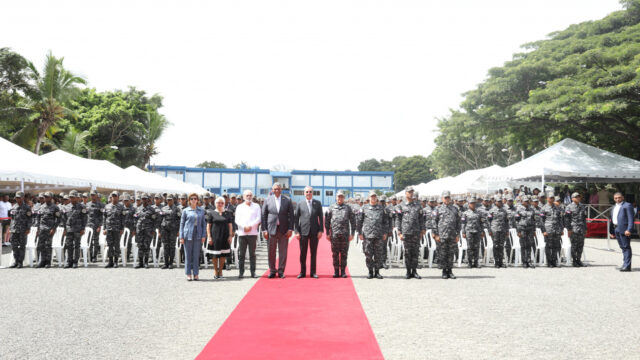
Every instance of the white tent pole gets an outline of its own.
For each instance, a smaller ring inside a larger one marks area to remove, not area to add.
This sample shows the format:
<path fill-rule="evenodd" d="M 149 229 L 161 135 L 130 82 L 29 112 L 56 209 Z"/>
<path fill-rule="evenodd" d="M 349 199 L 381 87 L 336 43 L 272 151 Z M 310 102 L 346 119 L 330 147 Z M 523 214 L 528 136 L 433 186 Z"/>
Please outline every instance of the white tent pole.
<path fill-rule="evenodd" d="M 541 187 L 540 191 L 544 193 L 545 191 L 544 192 L 545 180 L 545 176 L 544 167 L 542 170 L 541 185 Z"/>

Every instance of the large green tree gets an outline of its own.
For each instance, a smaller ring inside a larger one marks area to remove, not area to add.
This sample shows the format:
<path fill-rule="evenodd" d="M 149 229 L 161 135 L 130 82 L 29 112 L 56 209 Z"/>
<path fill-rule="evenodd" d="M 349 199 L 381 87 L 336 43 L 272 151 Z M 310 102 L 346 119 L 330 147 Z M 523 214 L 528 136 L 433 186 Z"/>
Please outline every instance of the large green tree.
<path fill-rule="evenodd" d="M 196 167 L 209 168 L 226 168 L 226 166 L 225 164 L 221 162 L 211 161 L 206 161 L 196 165 Z"/>
<path fill-rule="evenodd" d="M 503 66 L 490 69 L 487 79 L 476 88 L 466 93 L 460 109 L 439 122 L 440 133 L 436 141 L 437 147 L 432 156 L 434 163 L 439 169 L 439 175 L 455 175 L 465 170 L 493 164 L 507 165 L 523 153 L 527 156 L 539 151 L 566 137 L 571 138 L 636 159 L 640 159 L 640 59 L 640 0 L 622 1 L 625 10 L 612 13 L 601 20 L 571 25 L 567 29 L 550 34 L 549 38 L 524 45 L 524 52 L 516 54 Z"/>
<path fill-rule="evenodd" d="M 395 190 L 399 191 L 410 185 L 428 182 L 436 178 L 430 159 L 419 155 L 409 157 L 401 156 L 394 157 L 391 161 L 371 159 L 365 160 L 360 163 L 358 167 L 358 171 L 393 171 L 395 180 Z"/>
<path fill-rule="evenodd" d="M 26 125 L 29 121 L 30 110 L 21 108 L 27 96 L 32 95 L 35 89 L 32 82 L 29 61 L 19 54 L 8 48 L 0 48 L 0 137 L 8 139 Z"/>

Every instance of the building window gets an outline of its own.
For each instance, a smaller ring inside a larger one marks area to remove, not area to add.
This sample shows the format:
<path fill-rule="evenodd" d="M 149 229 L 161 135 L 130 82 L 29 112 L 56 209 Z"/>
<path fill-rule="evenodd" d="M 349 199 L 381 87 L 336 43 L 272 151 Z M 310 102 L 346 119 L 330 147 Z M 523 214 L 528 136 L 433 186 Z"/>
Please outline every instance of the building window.
<path fill-rule="evenodd" d="M 342 187 L 351 187 L 351 176 L 337 176 L 337 186 Z"/>
<path fill-rule="evenodd" d="M 353 179 L 353 186 L 356 187 L 370 187 L 371 185 L 371 180 L 370 176 L 354 176 Z"/>
<path fill-rule="evenodd" d="M 304 196 L 304 190 L 293 190 L 293 195 L 296 196 Z"/>
<path fill-rule="evenodd" d="M 318 190 L 313 190 L 313 196 L 320 196 L 321 194 L 322 193 Z"/>
<path fill-rule="evenodd" d="M 326 190 L 325 192 L 325 196 L 330 197 L 334 196 L 334 194 L 333 190 Z"/>
<path fill-rule="evenodd" d="M 336 186 L 336 180 L 335 176 L 324 176 L 324 186 L 327 187 L 332 187 Z"/>
<path fill-rule="evenodd" d="M 321 175 L 311 175 L 310 184 L 312 186 L 322 186 L 323 184 L 323 176 Z"/>

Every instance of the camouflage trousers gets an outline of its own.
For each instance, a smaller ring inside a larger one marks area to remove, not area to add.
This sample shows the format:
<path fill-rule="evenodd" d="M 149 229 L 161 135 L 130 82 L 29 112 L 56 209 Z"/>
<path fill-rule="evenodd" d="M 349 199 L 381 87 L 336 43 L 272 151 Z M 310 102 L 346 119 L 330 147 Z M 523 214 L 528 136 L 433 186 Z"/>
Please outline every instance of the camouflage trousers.
<path fill-rule="evenodd" d="M 579 233 L 573 232 L 570 238 L 571 242 L 571 250 L 572 258 L 575 262 L 575 260 L 580 260 L 583 252 L 585 235 L 583 233 Z"/>
<path fill-rule="evenodd" d="M 407 269 L 417 269 L 418 265 L 419 252 L 420 240 L 420 234 L 414 235 L 404 235 L 403 240 L 405 263 Z"/>
<path fill-rule="evenodd" d="M 110 258 L 114 257 L 116 262 L 119 254 L 120 254 L 120 230 L 108 230 L 106 236 L 106 240 L 108 248 L 107 255 Z"/>
<path fill-rule="evenodd" d="M 366 259 L 366 265 L 368 269 L 372 270 L 379 269 L 383 268 L 383 253 L 384 251 L 382 238 L 365 238 L 364 243 L 364 251 Z"/>
<path fill-rule="evenodd" d="M 446 238 L 444 237 L 440 237 L 440 248 L 438 249 L 439 257 L 439 265 L 442 266 L 442 269 L 448 270 L 452 269 L 453 265 L 453 257 L 457 250 L 457 244 L 455 235 Z"/>
<path fill-rule="evenodd" d="M 40 258 L 42 262 L 49 264 L 51 260 L 52 244 L 52 239 L 53 235 L 50 235 L 50 230 L 44 229 L 40 229 L 38 235 L 38 240 L 37 249 L 40 254 Z"/>
<path fill-rule="evenodd" d="M 553 263 L 557 262 L 558 256 L 561 248 L 560 244 L 561 234 L 553 234 L 549 233 L 545 238 L 546 247 L 545 248 L 545 255 L 547 259 L 547 263 Z"/>
<path fill-rule="evenodd" d="M 525 230 L 519 230 L 519 236 L 520 240 L 522 263 L 530 263 L 532 260 L 532 249 L 535 249 L 535 242 L 534 238 L 535 234 L 535 229 L 527 229 Z"/>
<path fill-rule="evenodd" d="M 331 248 L 333 261 L 333 265 L 334 269 L 339 269 L 343 270 L 347 267 L 347 262 L 349 246 L 349 240 L 347 235 L 331 235 Z"/>
<path fill-rule="evenodd" d="M 27 235 L 23 231 L 22 233 L 18 233 L 12 232 L 10 238 L 10 240 L 13 252 L 14 261 L 17 263 L 21 263 L 24 261 L 26 246 Z"/>
<path fill-rule="evenodd" d="M 143 229 L 136 233 L 136 244 L 139 250 L 138 257 L 148 257 L 151 243 L 152 237 L 155 233 L 152 229 Z"/>
<path fill-rule="evenodd" d="M 92 259 L 97 258 L 97 256 L 100 250 L 100 246 L 99 241 L 100 232 L 98 230 L 97 232 L 98 226 L 94 227 L 92 227 L 93 231 L 93 233 L 92 238 L 91 238 L 89 243 L 90 249 L 90 258 Z"/>
<path fill-rule="evenodd" d="M 472 264 L 478 261 L 482 241 L 481 240 L 481 233 L 477 232 L 466 232 L 465 232 L 467 243 L 468 250 L 467 248 L 468 258 L 469 264 Z"/>
<path fill-rule="evenodd" d="M 496 263 L 502 263 L 504 258 L 505 243 L 508 243 L 507 238 L 508 235 L 507 232 L 499 231 L 493 233 L 492 239 L 493 241 L 493 252 L 494 258 Z"/>
<path fill-rule="evenodd" d="M 175 254 L 175 248 L 177 236 L 177 230 L 170 230 L 162 228 L 161 231 L 161 237 L 162 245 L 164 249 L 164 255 L 166 259 L 167 257 L 172 260 Z"/>
<path fill-rule="evenodd" d="M 66 253 L 67 263 L 72 264 L 77 263 L 80 255 L 80 243 L 82 235 L 78 232 L 67 232 L 65 238 L 65 244 L 64 249 L 65 247 Z"/>

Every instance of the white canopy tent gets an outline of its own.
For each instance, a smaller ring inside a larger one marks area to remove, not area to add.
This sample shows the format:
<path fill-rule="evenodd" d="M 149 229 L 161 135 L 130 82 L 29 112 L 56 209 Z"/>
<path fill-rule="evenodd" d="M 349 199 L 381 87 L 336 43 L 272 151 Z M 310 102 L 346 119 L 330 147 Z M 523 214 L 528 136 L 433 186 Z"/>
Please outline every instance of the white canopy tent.
<path fill-rule="evenodd" d="M 540 152 L 522 161 L 507 167 L 495 173 L 486 175 L 486 180 L 512 180 L 541 182 L 543 187 L 545 182 L 605 182 L 609 183 L 640 182 L 640 162 L 617 154 L 613 153 L 567 138 Z"/>

